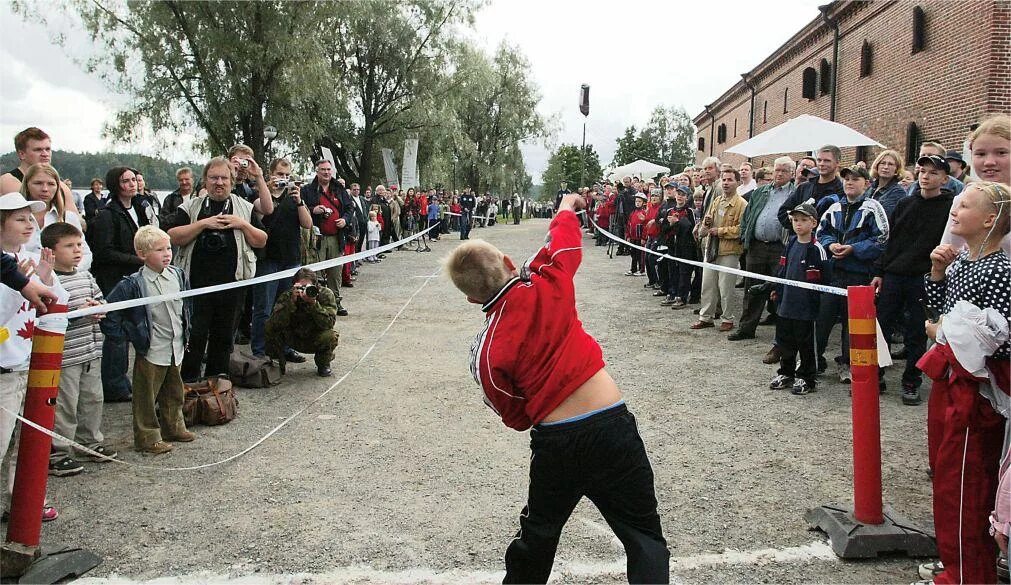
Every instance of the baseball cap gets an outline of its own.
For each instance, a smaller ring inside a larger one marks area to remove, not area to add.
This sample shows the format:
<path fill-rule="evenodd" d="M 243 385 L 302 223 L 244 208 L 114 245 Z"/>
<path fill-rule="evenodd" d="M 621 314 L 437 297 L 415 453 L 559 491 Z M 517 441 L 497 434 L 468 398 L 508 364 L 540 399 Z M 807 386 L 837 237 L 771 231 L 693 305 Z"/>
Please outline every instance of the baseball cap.
<path fill-rule="evenodd" d="M 812 218 L 817 219 L 818 217 L 816 208 L 812 204 L 808 203 L 801 203 L 787 213 L 791 215 L 798 213 L 806 215 Z"/>
<path fill-rule="evenodd" d="M 692 191 L 689 187 L 682 185 L 678 185 L 676 188 L 678 192 L 679 192 L 689 197 L 692 195 Z"/>
<path fill-rule="evenodd" d="M 669 182 L 664 185 L 664 189 L 677 189 L 678 185 L 678 183 L 671 181 L 673 182 Z"/>
<path fill-rule="evenodd" d="M 928 155 L 920 157 L 917 161 L 917 165 L 922 167 L 928 165 L 940 170 L 944 170 L 945 172 L 950 174 L 950 166 L 946 159 L 936 155 Z"/>
<path fill-rule="evenodd" d="M 871 179 L 870 175 L 866 168 L 857 165 L 853 165 L 844 169 L 840 172 L 840 176 L 844 179 L 849 178 L 849 176 L 854 174 L 863 178 L 866 180 L 870 181 Z"/>
<path fill-rule="evenodd" d="M 820 172 L 818 171 L 817 167 L 807 167 L 802 171 L 802 175 L 807 178 L 816 178 L 820 176 Z"/>
<path fill-rule="evenodd" d="M 29 207 L 33 213 L 40 212 L 46 210 L 46 203 L 39 201 L 27 201 L 19 192 L 11 192 L 0 197 L 0 210 L 17 210 Z"/>
<path fill-rule="evenodd" d="M 644 200 L 648 200 L 647 196 L 644 194 L 640 192 L 636 192 L 634 196 L 636 198 L 640 198 Z"/>
<path fill-rule="evenodd" d="M 954 161 L 958 162 L 965 167 L 965 162 L 962 155 L 959 151 L 955 150 L 948 150 L 944 158 L 945 160 L 950 161 Z"/>

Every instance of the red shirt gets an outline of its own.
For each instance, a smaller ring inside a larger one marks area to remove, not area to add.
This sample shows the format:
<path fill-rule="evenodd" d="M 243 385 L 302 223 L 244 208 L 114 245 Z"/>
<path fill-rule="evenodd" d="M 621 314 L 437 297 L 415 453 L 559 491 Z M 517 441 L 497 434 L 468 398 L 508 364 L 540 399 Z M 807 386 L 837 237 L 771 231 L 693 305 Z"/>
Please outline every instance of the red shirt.
<path fill-rule="evenodd" d="M 637 208 L 631 212 L 626 225 L 626 238 L 633 243 L 641 244 L 643 239 L 643 233 L 646 221 L 646 210 L 643 208 Z"/>
<path fill-rule="evenodd" d="M 320 198 L 319 204 L 331 210 L 330 215 L 321 221 L 319 226 L 321 235 L 337 235 L 341 229 L 336 226 L 336 221 L 342 218 L 339 198 L 333 195 L 327 190 L 322 190 L 322 194 Z"/>
<path fill-rule="evenodd" d="M 582 253 L 582 234 L 578 217 L 569 210 L 558 213 L 550 224 L 548 241 L 521 270 L 521 277 L 514 278 L 482 307 L 487 314 L 486 325 L 471 347 L 471 371 L 484 393 L 484 402 L 502 418 L 505 425 L 521 431 L 539 423 L 579 387 L 604 367 L 601 348 L 595 339 L 584 330 L 576 311 L 573 278 L 580 264 Z"/>

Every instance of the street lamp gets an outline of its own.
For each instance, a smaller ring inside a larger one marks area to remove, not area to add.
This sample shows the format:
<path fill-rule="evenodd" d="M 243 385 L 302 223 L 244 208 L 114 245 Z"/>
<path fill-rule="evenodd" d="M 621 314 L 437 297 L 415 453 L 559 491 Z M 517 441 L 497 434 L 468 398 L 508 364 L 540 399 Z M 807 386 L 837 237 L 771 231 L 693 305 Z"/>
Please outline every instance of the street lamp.
<path fill-rule="evenodd" d="M 457 165 L 459 158 L 457 153 L 454 149 L 453 158 L 453 190 L 455 194 L 457 187 Z"/>
<path fill-rule="evenodd" d="M 277 135 L 278 133 L 276 128 L 268 125 L 264 129 L 263 133 L 265 138 L 269 141 L 273 140 Z"/>

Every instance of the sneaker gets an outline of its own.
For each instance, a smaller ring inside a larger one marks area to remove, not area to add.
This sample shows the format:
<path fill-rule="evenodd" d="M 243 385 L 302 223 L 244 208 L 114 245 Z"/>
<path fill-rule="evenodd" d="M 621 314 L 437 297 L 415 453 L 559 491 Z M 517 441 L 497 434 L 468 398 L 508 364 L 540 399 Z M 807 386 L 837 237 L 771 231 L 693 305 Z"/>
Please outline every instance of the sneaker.
<path fill-rule="evenodd" d="M 944 571 L 942 561 L 938 560 L 933 562 L 920 564 L 918 567 L 918 573 L 921 579 L 932 581 L 935 577 Z"/>
<path fill-rule="evenodd" d="M 904 405 L 915 406 L 921 404 L 921 399 L 918 388 L 913 386 L 905 386 L 904 384 L 902 394 L 902 401 Z"/>
<path fill-rule="evenodd" d="M 996 570 L 999 583 L 1009 583 L 1009 578 L 1011 578 L 1011 573 L 1009 573 L 1008 554 L 1006 553 L 999 553 L 996 563 Z"/>
<path fill-rule="evenodd" d="M 55 507 L 47 505 L 44 505 L 42 512 L 42 522 L 49 522 L 54 520 L 58 518 L 59 514 Z"/>
<path fill-rule="evenodd" d="M 680 310 L 685 308 L 689 305 L 682 300 L 678 299 L 671 305 L 671 309 L 674 310 Z"/>
<path fill-rule="evenodd" d="M 630 270 L 624 273 L 625 276 L 635 276 L 636 274 L 636 273 Z"/>
<path fill-rule="evenodd" d="M 794 383 L 791 392 L 791 394 L 800 396 L 805 395 L 812 393 L 816 391 L 815 387 L 813 385 L 809 385 L 808 382 L 802 379 L 797 379 Z"/>
<path fill-rule="evenodd" d="M 117 451 L 104 445 L 99 445 L 91 448 L 91 450 L 99 454 L 109 458 L 115 458 L 119 455 Z M 110 460 L 88 454 L 82 452 L 81 456 L 91 461 L 102 462 L 107 462 Z"/>
<path fill-rule="evenodd" d="M 653 294 L 652 296 L 657 297 L 664 297 L 668 295 L 664 292 L 660 290 L 656 290 Z"/>
<path fill-rule="evenodd" d="M 71 476 L 76 475 L 84 471 L 84 467 L 80 463 L 69 457 L 64 457 L 54 461 L 50 461 L 48 468 L 48 475 L 60 477 Z"/>
<path fill-rule="evenodd" d="M 775 390 L 786 389 L 791 388 L 794 384 L 794 378 L 783 375 L 778 375 L 769 383 L 769 388 Z"/>
<path fill-rule="evenodd" d="M 636 276 L 640 277 L 644 277 L 646 276 L 646 272 L 644 271 L 639 271 Z"/>
<path fill-rule="evenodd" d="M 837 369 L 838 377 L 841 383 L 852 383 L 852 376 L 849 365 L 842 363 L 837 363 Z"/>
<path fill-rule="evenodd" d="M 679 298 L 667 296 L 660 304 L 662 306 L 671 306 L 681 301 Z"/>

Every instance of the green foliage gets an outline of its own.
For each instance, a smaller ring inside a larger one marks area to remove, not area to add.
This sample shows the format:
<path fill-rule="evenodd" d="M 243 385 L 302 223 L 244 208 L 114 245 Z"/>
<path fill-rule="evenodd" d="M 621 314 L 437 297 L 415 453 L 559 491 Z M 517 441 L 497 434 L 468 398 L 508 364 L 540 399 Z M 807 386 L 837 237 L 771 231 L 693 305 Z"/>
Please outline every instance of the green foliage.
<path fill-rule="evenodd" d="M 175 175 L 177 169 L 186 166 L 191 167 L 198 178 L 202 173 L 203 165 L 195 163 L 176 163 L 159 158 L 136 154 L 120 153 L 77 153 L 57 150 L 53 152 L 53 165 L 59 172 L 62 179 L 72 179 L 73 189 L 84 190 L 90 189 L 90 181 L 97 177 L 104 181 L 106 172 L 111 168 L 117 166 L 125 166 L 139 170 L 144 176 L 146 184 L 151 190 L 174 190 L 177 186 Z M 5 172 L 20 165 L 15 152 L 0 155 L 0 167 Z"/>
<path fill-rule="evenodd" d="M 637 132 L 635 126 L 629 126 L 621 137 L 617 139 L 617 148 L 612 163 L 616 166 L 627 164 L 640 159 L 670 167 L 673 172 L 678 172 L 685 166 L 694 162 L 692 142 L 694 138 L 694 129 L 690 118 L 683 108 L 658 106 L 653 111 L 647 124 L 643 129 Z"/>
<path fill-rule="evenodd" d="M 585 174 L 583 170 L 583 154 L 579 145 L 563 144 L 556 149 L 549 158 L 548 165 L 543 174 L 544 188 L 545 193 L 555 193 L 558 189 L 561 181 L 566 181 L 570 190 L 575 191 L 578 187 L 589 186 L 595 181 L 599 181 L 602 175 L 602 170 L 598 155 L 593 149 L 592 145 L 587 145 L 585 153 Z"/>

